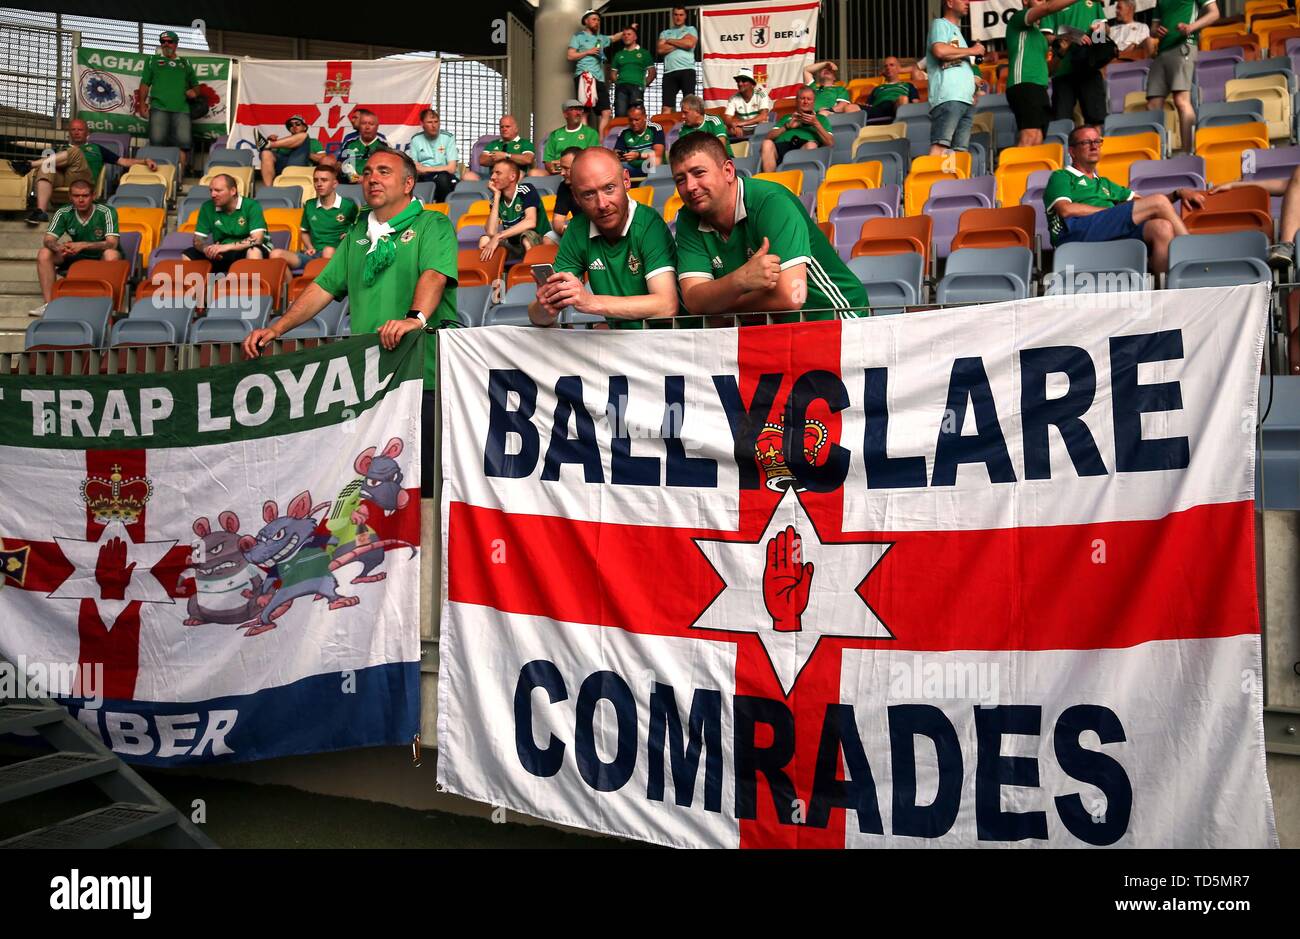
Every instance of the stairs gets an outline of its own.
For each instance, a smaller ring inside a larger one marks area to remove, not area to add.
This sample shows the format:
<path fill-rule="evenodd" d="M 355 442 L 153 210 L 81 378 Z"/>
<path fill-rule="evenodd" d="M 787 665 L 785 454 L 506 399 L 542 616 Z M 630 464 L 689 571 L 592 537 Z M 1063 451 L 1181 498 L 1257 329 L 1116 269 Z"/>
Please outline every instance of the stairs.
<path fill-rule="evenodd" d="M 42 304 L 35 264 L 35 255 L 41 244 L 44 226 L 28 226 L 17 213 L 0 220 L 0 352 L 21 351 L 24 331 L 34 319 L 27 314 Z"/>
<path fill-rule="evenodd" d="M 156 836 L 152 841 L 168 847 L 209 848 L 216 845 L 104 745 L 100 739 L 56 703 L 47 699 L 23 699 L 0 702 L 0 736 L 18 731 L 33 731 L 53 747 L 55 752 L 37 755 L 0 767 L 0 807 L 85 782 L 97 788 L 108 804 L 0 841 L 0 848 L 101 848 L 127 844 L 145 836 Z"/>

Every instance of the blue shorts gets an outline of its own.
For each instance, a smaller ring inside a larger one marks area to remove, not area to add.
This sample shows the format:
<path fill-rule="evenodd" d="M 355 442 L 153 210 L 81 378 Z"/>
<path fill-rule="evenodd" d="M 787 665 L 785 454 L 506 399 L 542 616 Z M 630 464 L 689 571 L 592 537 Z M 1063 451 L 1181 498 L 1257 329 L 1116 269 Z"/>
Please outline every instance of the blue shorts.
<path fill-rule="evenodd" d="M 974 111 L 973 104 L 957 101 L 947 101 L 931 107 L 929 114 L 931 122 L 930 141 L 932 145 L 938 145 L 958 151 L 968 151 L 969 147 Z"/>
<path fill-rule="evenodd" d="M 1064 231 L 1057 243 L 1058 245 L 1072 242 L 1102 242 L 1126 239 L 1142 240 L 1143 226 L 1133 222 L 1132 216 L 1134 203 L 1129 201 L 1086 216 L 1078 216 L 1064 220 Z"/>

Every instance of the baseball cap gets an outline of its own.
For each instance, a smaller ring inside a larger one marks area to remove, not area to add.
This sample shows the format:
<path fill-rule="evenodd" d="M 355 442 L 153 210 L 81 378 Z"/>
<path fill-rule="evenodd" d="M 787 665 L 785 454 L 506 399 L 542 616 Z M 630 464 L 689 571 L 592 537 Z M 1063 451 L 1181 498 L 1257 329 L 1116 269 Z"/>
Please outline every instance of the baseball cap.
<path fill-rule="evenodd" d="M 575 109 L 573 108 L 582 109 L 584 108 L 581 102 L 574 98 L 566 99 L 562 106 L 562 110 Z"/>
<path fill-rule="evenodd" d="M 291 126 L 295 122 L 300 122 L 306 125 L 307 123 L 301 115 L 295 114 L 286 120 L 285 125 L 286 129 Z"/>
<path fill-rule="evenodd" d="M 748 66 L 742 66 L 737 68 L 736 73 L 733 77 L 734 81 L 743 79 L 751 82 L 756 83 L 753 73 L 752 67 Z"/>
<path fill-rule="evenodd" d="M 173 31 L 168 30 L 162 32 L 159 36 L 159 42 L 169 40 L 174 42 L 178 42 L 178 35 Z"/>

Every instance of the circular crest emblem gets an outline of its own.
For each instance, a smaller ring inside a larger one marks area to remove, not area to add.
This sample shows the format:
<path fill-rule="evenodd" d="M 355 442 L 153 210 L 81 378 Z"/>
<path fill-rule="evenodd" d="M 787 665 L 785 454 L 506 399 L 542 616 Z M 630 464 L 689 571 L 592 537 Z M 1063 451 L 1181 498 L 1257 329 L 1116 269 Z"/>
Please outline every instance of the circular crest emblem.
<path fill-rule="evenodd" d="M 401 234 L 400 241 L 403 243 L 408 243 L 414 239 L 417 233 L 412 229 L 408 229 Z"/>
<path fill-rule="evenodd" d="M 638 274 L 641 268 L 641 263 L 635 254 L 629 254 L 628 259 L 628 268 L 631 274 Z"/>
<path fill-rule="evenodd" d="M 335 218 L 336 222 L 341 224 L 346 222 L 346 216 L 342 213 L 338 213 Z"/>
<path fill-rule="evenodd" d="M 115 76 L 110 73 L 98 70 L 88 70 L 83 73 L 80 85 L 80 100 L 83 105 L 93 111 L 104 112 L 115 110 L 125 104 L 125 96 L 122 84 Z"/>

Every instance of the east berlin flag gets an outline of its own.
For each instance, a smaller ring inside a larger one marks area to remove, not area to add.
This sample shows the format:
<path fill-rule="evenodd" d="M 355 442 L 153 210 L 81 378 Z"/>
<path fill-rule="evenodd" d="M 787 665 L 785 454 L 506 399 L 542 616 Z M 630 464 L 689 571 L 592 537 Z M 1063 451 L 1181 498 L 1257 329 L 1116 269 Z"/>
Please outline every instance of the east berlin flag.
<path fill-rule="evenodd" d="M 241 761 L 351 747 L 409 743 L 418 728 L 419 458 L 422 348 L 414 337 L 388 353 L 373 335 L 227 366 L 167 373 L 87 377 L 16 376 L 0 378 L 0 459 L 8 492 L 0 513 L 0 655 L 21 665 L 126 760 L 153 765 Z"/>
<path fill-rule="evenodd" d="M 753 0 L 744 2 L 703 7 L 700 12 L 703 79 L 702 97 L 710 104 L 721 104 L 737 92 L 734 77 L 739 66 L 751 67 L 756 81 L 773 99 L 793 97 L 804 84 L 803 69 L 814 62 L 817 37 L 818 2 L 790 2 L 786 0 Z"/>
<path fill-rule="evenodd" d="M 559 822 L 669 845 L 828 848 L 887 846 L 1267 846 L 1277 844 L 1264 761 L 1253 517 L 1253 426 L 1268 298 L 1264 285 L 1099 297 L 1059 297 L 891 317 L 740 329 L 525 333 L 509 327 L 456 331 L 442 345 L 445 598 L 440 636 L 439 780 L 449 791 Z"/>

